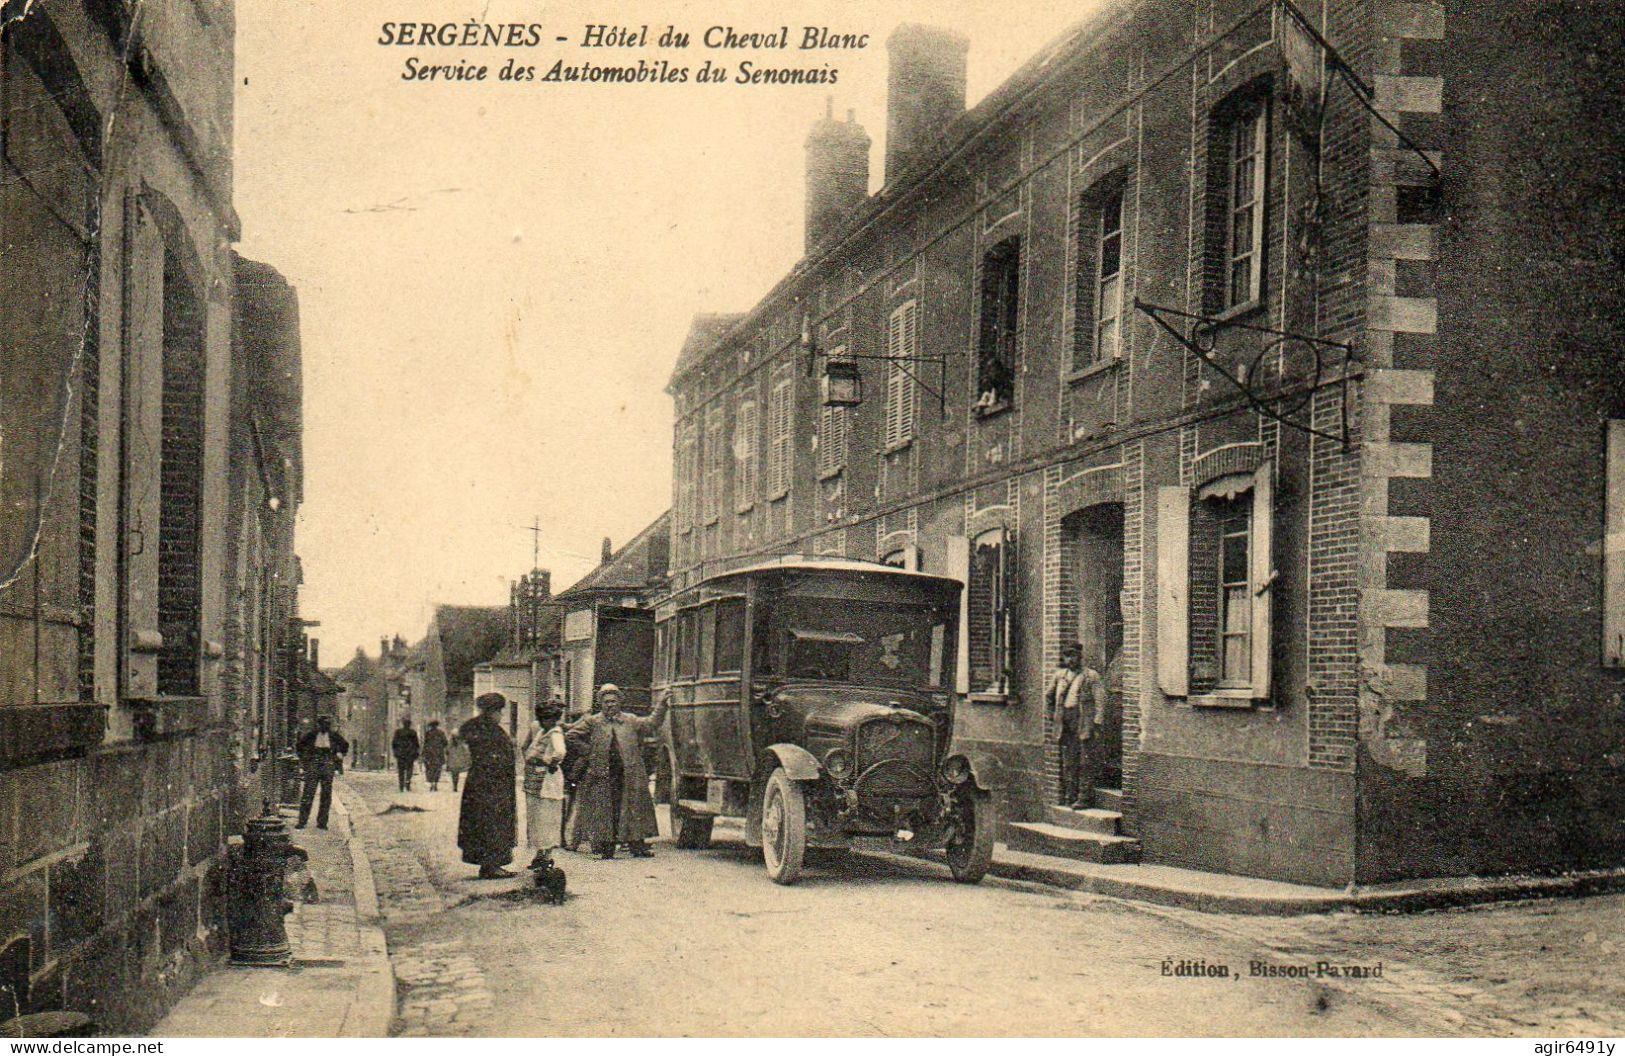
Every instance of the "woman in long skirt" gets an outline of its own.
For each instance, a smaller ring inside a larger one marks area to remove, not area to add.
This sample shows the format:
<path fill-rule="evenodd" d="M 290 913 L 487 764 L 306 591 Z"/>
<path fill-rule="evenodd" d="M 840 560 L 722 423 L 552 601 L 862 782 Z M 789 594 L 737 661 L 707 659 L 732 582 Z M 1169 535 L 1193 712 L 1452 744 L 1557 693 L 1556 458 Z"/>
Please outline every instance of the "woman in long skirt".
<path fill-rule="evenodd" d="M 530 869 L 544 869 L 551 864 L 551 852 L 560 842 L 565 785 L 562 764 L 566 751 L 564 736 L 559 723 L 563 715 L 563 708 L 551 700 L 535 707 L 535 722 L 522 748 L 525 765 L 523 784 L 526 807 L 526 840 L 535 853 Z"/>

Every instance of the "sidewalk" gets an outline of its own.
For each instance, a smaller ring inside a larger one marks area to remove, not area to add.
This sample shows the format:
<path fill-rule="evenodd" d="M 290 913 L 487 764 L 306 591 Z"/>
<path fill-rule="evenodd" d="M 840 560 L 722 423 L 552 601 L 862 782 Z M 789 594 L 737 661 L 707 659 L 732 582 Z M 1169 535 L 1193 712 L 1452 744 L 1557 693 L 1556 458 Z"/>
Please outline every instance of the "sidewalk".
<path fill-rule="evenodd" d="M 1625 890 L 1625 868 L 1582 871 L 1553 876 L 1462 877 L 1418 880 L 1335 889 L 1153 864 L 1096 864 L 1059 857 L 1012 850 L 1000 842 L 996 847 L 990 875 L 1004 879 L 1214 913 L 1284 916 L 1346 911 L 1372 913 L 1408 912 L 1513 900 L 1584 896 Z M 942 852 L 924 852 L 922 856 L 939 860 Z"/>
<path fill-rule="evenodd" d="M 309 852 L 309 867 L 320 901 L 305 904 L 299 892 L 290 892 L 296 907 L 285 919 L 294 962 L 287 968 L 223 967 L 202 980 L 150 1031 L 154 1037 L 385 1037 L 394 1012 L 395 982 L 382 929 L 371 864 L 359 841 L 354 840 L 351 819 L 338 793 L 344 779 L 337 780 L 329 830 L 292 828 L 294 819 L 286 818 L 294 844 Z"/>

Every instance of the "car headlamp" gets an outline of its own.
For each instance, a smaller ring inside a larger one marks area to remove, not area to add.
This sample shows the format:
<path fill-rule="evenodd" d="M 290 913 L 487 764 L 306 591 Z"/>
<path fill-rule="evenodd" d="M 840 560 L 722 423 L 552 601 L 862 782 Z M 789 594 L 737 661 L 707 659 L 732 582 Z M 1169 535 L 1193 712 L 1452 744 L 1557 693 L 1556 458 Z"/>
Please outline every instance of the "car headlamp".
<path fill-rule="evenodd" d="M 948 758 L 943 765 L 943 775 L 951 784 L 962 784 L 971 778 L 971 768 L 967 759 L 963 756 L 955 756 Z"/>
<path fill-rule="evenodd" d="M 837 779 L 842 779 L 849 775 L 851 767 L 850 759 L 843 750 L 836 749 L 829 752 L 824 759 L 824 767 L 831 776 Z"/>

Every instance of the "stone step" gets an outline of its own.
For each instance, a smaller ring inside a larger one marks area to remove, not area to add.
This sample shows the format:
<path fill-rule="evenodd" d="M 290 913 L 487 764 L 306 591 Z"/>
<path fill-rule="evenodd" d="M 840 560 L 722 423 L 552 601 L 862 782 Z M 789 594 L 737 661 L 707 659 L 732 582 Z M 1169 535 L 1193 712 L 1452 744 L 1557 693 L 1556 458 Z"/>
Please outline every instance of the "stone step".
<path fill-rule="evenodd" d="M 1123 793 L 1121 789 L 1105 788 L 1095 788 L 1093 802 L 1095 807 L 1121 812 L 1123 808 Z"/>
<path fill-rule="evenodd" d="M 1079 830 L 1040 822 L 1011 823 L 1006 843 L 1013 850 L 1052 855 L 1100 864 L 1122 864 L 1137 863 L 1140 859 L 1140 842 L 1134 838 Z"/>
<path fill-rule="evenodd" d="M 1050 806 L 1047 813 L 1049 823 L 1060 827 L 1109 835 L 1120 835 L 1122 815 L 1119 811 L 1097 808 L 1077 809 L 1060 806 Z"/>

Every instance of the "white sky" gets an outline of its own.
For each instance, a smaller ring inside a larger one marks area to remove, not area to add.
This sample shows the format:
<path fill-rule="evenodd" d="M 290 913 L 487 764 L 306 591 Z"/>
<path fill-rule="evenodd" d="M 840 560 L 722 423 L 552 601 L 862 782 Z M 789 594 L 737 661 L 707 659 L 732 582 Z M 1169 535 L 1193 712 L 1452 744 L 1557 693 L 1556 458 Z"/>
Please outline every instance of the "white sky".
<path fill-rule="evenodd" d="M 594 566 L 603 535 L 621 545 L 669 505 L 671 403 L 663 387 L 694 312 L 746 310 L 799 259 L 802 244 L 803 138 L 832 94 L 838 115 L 852 107 L 872 138 L 871 187 L 877 189 L 884 156 L 885 38 L 900 21 L 945 24 L 970 36 L 969 95 L 972 106 L 1053 36 L 1099 7 L 1099 0 L 940 0 L 628 3 L 390 0 L 238 0 L 236 202 L 243 221 L 242 253 L 278 267 L 299 290 L 304 340 L 306 499 L 297 532 L 306 578 L 301 604 L 332 665 L 389 634 L 421 637 L 432 603 L 506 603 L 508 582 L 531 566 L 531 518 L 542 524 L 540 561 L 560 591 Z M 840 67 L 836 86 L 658 86 L 403 82 L 399 74 L 409 54 L 426 61 L 483 60 L 496 71 L 510 55 L 544 69 L 557 60 L 626 63 L 637 59 Z M 387 48 L 376 44 L 383 21 L 469 21 L 543 23 L 549 41 L 536 49 Z M 862 52 L 721 52 L 698 46 L 709 25 L 770 32 L 783 24 L 872 35 Z M 687 52 L 579 48 L 587 23 L 675 25 L 695 38 Z"/>

